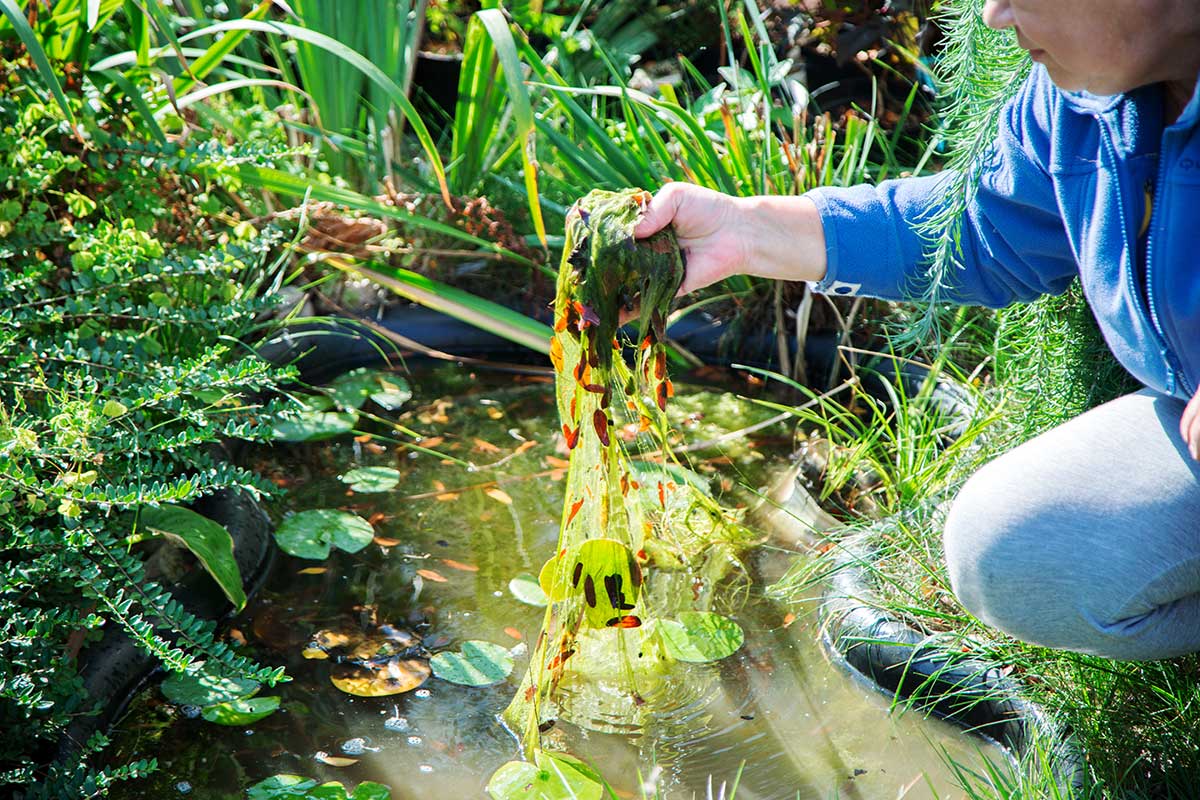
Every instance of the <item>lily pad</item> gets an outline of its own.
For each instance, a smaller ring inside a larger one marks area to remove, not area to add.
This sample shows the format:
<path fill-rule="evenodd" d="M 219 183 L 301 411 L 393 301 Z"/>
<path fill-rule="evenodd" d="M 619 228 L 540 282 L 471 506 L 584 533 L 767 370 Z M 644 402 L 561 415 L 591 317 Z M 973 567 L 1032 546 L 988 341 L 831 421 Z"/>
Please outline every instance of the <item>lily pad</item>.
<path fill-rule="evenodd" d="M 458 652 L 443 651 L 430 658 L 430 665 L 435 676 L 443 680 L 466 686 L 486 686 L 503 681 L 513 671 L 514 661 L 507 649 L 499 645 L 484 641 L 468 641 L 463 644 Z"/>
<path fill-rule="evenodd" d="M 575 758 L 564 754 L 553 754 L 539 749 L 535 754 L 535 763 L 516 761 L 507 762 L 494 773 L 485 788 L 494 800 L 601 800 L 604 794 L 604 782 L 592 767 Z"/>
<path fill-rule="evenodd" d="M 280 698 L 275 696 L 242 699 L 220 703 L 203 708 L 202 715 L 204 719 L 217 724 L 229 726 L 239 726 L 248 725 L 258 721 L 273 713 L 279 708 Z"/>
<path fill-rule="evenodd" d="M 407 381 L 393 374 L 365 368 L 361 368 L 346 373 L 333 382 L 326 391 L 336 405 L 346 410 L 355 410 L 360 408 L 368 398 L 372 400 L 385 409 L 391 411 L 399 408 L 413 395 Z"/>
<path fill-rule="evenodd" d="M 357 423 L 358 415 L 354 412 L 314 411 L 285 412 L 274 424 L 272 430 L 273 440 L 289 442 L 302 442 L 322 440 L 335 437 L 352 431 Z"/>
<path fill-rule="evenodd" d="M 368 546 L 374 536 L 374 530 L 369 522 L 356 515 L 331 509 L 317 509 L 297 513 L 285 519 L 275 533 L 277 543 L 284 552 L 297 557 L 320 560 L 328 557 L 333 546 L 352 554 Z"/>
<path fill-rule="evenodd" d="M 245 698 L 254 694 L 260 687 L 259 683 L 250 679 L 221 677 L 205 672 L 201 668 L 189 673 L 173 673 L 163 681 L 160 688 L 165 698 L 175 705 L 185 705 L 206 706 Z"/>
<path fill-rule="evenodd" d="M 362 467 L 354 469 L 339 477 L 342 482 L 349 484 L 352 491 L 360 493 L 375 493 L 389 491 L 397 485 L 401 476 L 400 472 L 392 467 Z"/>
<path fill-rule="evenodd" d="M 534 576 L 527 573 L 521 573 L 509 581 L 508 588 L 510 593 L 520 601 L 529 605 L 543 607 L 548 604 L 549 599 Z"/>
<path fill-rule="evenodd" d="M 362 664 L 344 663 L 334 665 L 330 679 L 334 686 L 344 693 L 362 697 L 381 697 L 403 693 L 418 688 L 427 680 L 432 671 L 429 663 L 423 659 L 414 658 L 402 659 L 397 657 L 387 659 L 380 663 L 366 663 Z"/>
<path fill-rule="evenodd" d="M 139 524 L 145 529 L 181 544 L 189 550 L 213 578 L 226 596 L 239 611 L 245 606 L 246 598 L 239 569 L 233 553 L 233 541 L 227 529 L 220 524 L 189 509 L 177 506 L 162 506 L 157 508 L 145 507 L 139 517 Z"/>
<path fill-rule="evenodd" d="M 372 781 L 364 781 L 358 784 L 352 793 L 348 795 L 343 784 L 334 780 L 318 785 L 316 780 L 292 774 L 279 774 L 270 777 L 247 789 L 247 800 L 284 800 L 292 798 L 307 800 L 390 800 L 391 796 L 389 787 Z"/>
<path fill-rule="evenodd" d="M 664 645 L 671 656 L 681 661 L 700 663 L 718 660 L 726 657 L 737 651 L 744 642 L 744 634 L 739 625 L 729 618 L 710 612 L 680 612 L 678 621 L 662 619 L 659 623 Z"/>

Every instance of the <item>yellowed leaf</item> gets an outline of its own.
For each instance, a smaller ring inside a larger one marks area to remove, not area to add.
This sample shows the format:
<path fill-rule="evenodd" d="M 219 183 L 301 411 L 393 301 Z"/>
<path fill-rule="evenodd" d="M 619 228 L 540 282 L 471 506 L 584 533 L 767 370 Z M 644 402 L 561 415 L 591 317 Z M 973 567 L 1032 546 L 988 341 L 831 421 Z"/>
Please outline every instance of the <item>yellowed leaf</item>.
<path fill-rule="evenodd" d="M 315 759 L 321 763 L 335 767 L 346 767 L 358 763 L 359 759 L 340 756 L 332 756 L 320 750 L 315 756 Z"/>
<path fill-rule="evenodd" d="M 376 535 L 373 540 L 374 543 L 382 547 L 394 547 L 400 545 L 402 540 Z"/>
<path fill-rule="evenodd" d="M 461 562 L 452 559 L 444 558 L 440 560 L 446 565 L 454 569 L 466 572 L 476 572 L 480 569 L 478 566 Z"/>
<path fill-rule="evenodd" d="M 442 583 L 447 582 L 447 579 L 439 573 L 430 569 L 419 569 L 415 572 L 423 578 L 436 582 Z"/>
<path fill-rule="evenodd" d="M 513 501 L 511 497 L 504 491 L 498 487 L 492 487 L 485 490 L 485 494 L 506 505 L 511 505 Z"/>
<path fill-rule="evenodd" d="M 485 440 L 478 438 L 474 438 L 473 441 L 475 450 L 486 453 L 501 453 L 501 448 Z"/>
<path fill-rule="evenodd" d="M 297 574 L 304 575 L 315 575 L 322 574 L 328 571 L 328 567 L 308 567 L 298 571 Z"/>

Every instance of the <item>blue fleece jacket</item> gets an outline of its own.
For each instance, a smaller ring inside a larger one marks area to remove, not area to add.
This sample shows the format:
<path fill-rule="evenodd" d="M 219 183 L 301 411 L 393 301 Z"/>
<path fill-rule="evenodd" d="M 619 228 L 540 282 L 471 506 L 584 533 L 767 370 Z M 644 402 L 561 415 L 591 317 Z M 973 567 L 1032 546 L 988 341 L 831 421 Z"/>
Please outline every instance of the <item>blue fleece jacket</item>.
<path fill-rule="evenodd" d="M 1148 86 L 1123 95 L 1105 97 L 1056 89 L 1041 66 L 1035 66 L 1020 93 L 1002 109 L 996 145 L 982 169 L 978 192 L 963 221 L 962 268 L 951 276 L 948 296 L 956 302 L 1000 306 L 1042 294 L 1063 292 L 1077 274 L 1108 344 L 1121 363 L 1147 387 L 1187 400 L 1200 384 L 1200 88 L 1175 123 L 1165 127 L 1161 86 Z M 809 193 L 819 208 L 826 237 L 828 273 L 815 289 L 836 295 L 862 294 L 891 299 L 912 299 L 925 269 L 925 244 L 912 228 L 939 203 L 948 175 L 944 174 L 841 189 L 819 189 Z"/>

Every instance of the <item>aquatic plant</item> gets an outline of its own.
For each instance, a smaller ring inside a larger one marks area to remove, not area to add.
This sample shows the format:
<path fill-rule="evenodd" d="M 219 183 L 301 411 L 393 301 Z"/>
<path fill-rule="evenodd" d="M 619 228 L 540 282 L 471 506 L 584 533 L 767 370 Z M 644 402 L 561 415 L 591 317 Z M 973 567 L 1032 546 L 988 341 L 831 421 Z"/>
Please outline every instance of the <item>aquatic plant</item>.
<path fill-rule="evenodd" d="M 731 654 L 742 644 L 742 632 L 734 622 L 713 612 L 726 581 L 739 578 L 738 548 L 749 543 L 754 536 L 703 490 L 703 479 L 683 467 L 672 454 L 665 410 L 674 392 L 667 370 L 665 315 L 683 277 L 683 261 L 671 230 L 636 243 L 631 232 L 649 195 L 641 190 L 597 191 L 582 199 L 568 215 L 566 246 L 559 274 L 551 357 L 555 367 L 557 407 L 570 456 L 557 549 L 542 569 L 538 581 L 549 602 L 527 674 L 503 718 L 522 736 L 528 763 L 502 767 L 489 787 L 495 797 L 508 797 L 510 778 L 563 757 L 542 751 L 539 734 L 562 715 L 582 724 L 605 714 L 636 721 L 651 712 L 674 661 L 709 661 Z M 621 313 L 631 313 L 640 305 L 632 343 L 618 329 Z M 568 766 L 581 774 L 584 783 L 593 779 L 584 767 Z M 560 692 L 572 686 L 570 699 Z"/>

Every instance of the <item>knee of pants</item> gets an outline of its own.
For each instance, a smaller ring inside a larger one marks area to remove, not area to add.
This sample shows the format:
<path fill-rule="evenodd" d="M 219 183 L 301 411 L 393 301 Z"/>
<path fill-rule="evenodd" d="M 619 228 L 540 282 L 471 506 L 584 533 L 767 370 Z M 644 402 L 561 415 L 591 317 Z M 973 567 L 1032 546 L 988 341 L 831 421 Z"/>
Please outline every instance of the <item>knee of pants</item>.
<path fill-rule="evenodd" d="M 978 619 L 1018 638 L 1027 640 L 1040 639 L 1039 622 L 1050 610 L 1050 606 L 1067 600 L 1049 593 L 1039 597 L 1040 579 L 1048 570 L 1058 571 L 1045 561 L 1045 554 L 1038 541 L 1036 516 L 1039 511 L 1015 497 L 989 464 L 971 478 L 958 494 L 947 517 L 943 533 L 946 562 L 953 591 L 964 608 Z M 1070 613 L 1064 608 L 1058 608 L 1057 614 Z"/>

